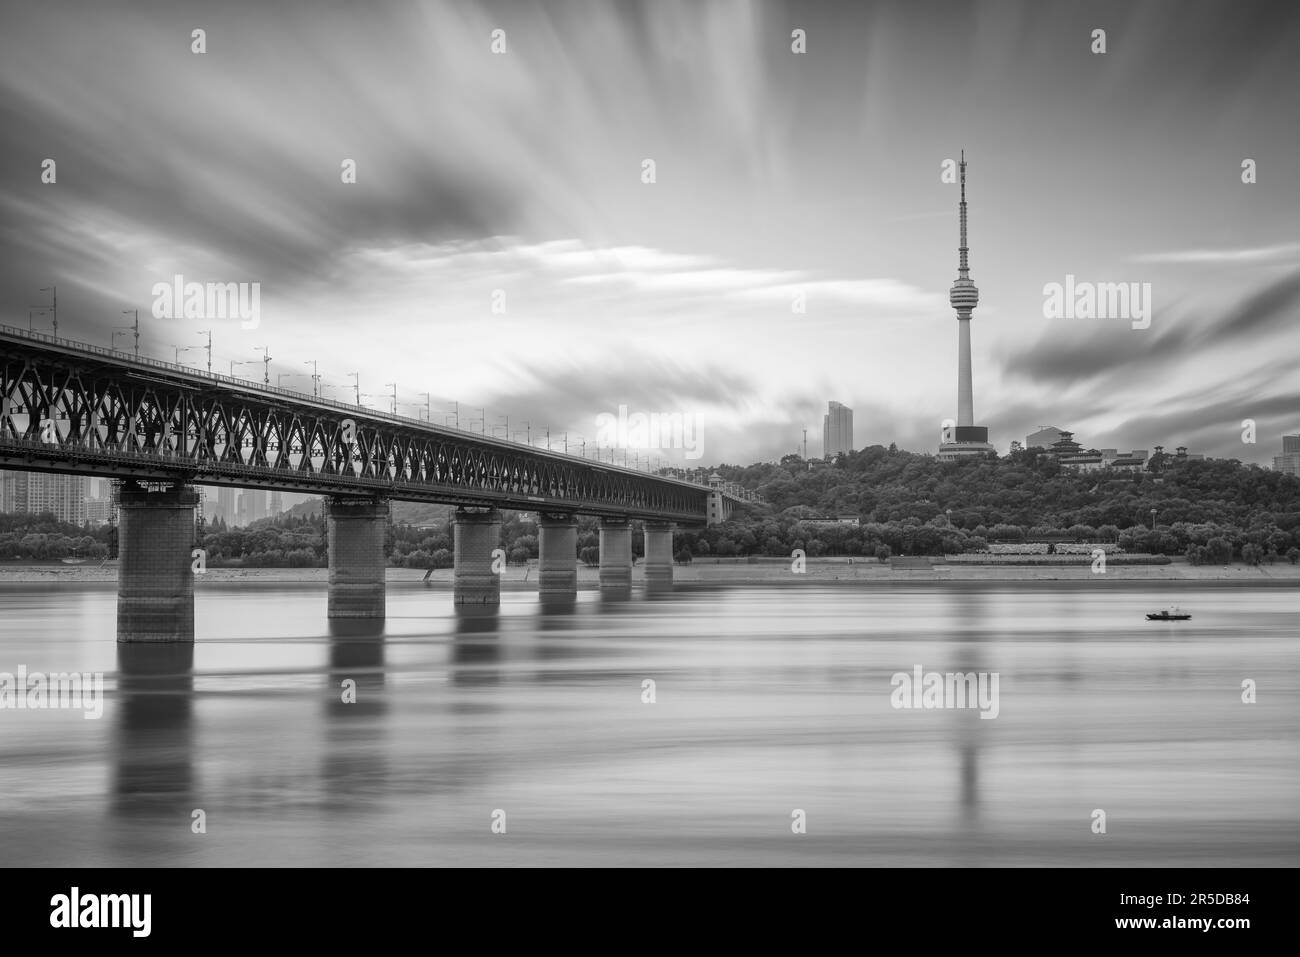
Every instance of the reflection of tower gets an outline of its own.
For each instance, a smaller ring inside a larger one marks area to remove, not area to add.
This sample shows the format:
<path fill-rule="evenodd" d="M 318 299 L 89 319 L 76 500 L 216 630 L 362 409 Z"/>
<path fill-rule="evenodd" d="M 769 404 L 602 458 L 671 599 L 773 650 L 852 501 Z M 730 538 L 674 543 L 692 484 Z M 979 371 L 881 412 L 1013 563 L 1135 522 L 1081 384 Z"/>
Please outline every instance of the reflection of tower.
<path fill-rule="evenodd" d="M 970 330 L 971 315 L 979 300 L 978 290 L 969 275 L 967 235 L 967 207 L 965 190 L 966 164 L 963 151 L 960 166 L 961 191 L 959 209 L 960 234 L 959 257 L 959 274 L 950 291 L 950 303 L 956 312 L 959 325 L 958 416 L 956 427 L 950 435 L 946 428 L 938 455 L 940 459 L 954 459 L 966 456 L 987 454 L 994 451 L 987 439 L 987 428 L 974 426 Z"/>

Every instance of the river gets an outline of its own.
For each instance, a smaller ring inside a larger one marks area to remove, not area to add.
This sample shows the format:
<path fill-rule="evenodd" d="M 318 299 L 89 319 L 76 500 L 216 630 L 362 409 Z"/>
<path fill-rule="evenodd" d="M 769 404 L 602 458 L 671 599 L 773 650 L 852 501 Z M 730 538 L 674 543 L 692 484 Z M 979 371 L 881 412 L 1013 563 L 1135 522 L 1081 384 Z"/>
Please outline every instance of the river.
<path fill-rule="evenodd" d="M 670 594 L 613 602 L 584 591 L 571 609 L 542 610 L 531 593 L 506 591 L 496 614 L 456 614 L 448 590 L 390 583 L 387 620 L 378 632 L 328 623 L 322 584 L 200 583 L 193 646 L 117 644 L 112 584 L 0 585 L 0 672 L 103 672 L 102 718 L 74 709 L 0 708 L 0 840 L 5 865 L 894 865 L 915 866 L 1300 865 L 1300 608 L 1294 588 L 1079 583 L 734 586 L 680 585 Z M 974 674 L 997 693 L 996 707 L 902 708 L 899 684 L 917 671 Z M 1143 614 L 1176 601 L 1195 616 L 1185 623 L 1146 622 Z M 1246 681 L 1255 682 L 1256 702 L 1242 702 Z"/>

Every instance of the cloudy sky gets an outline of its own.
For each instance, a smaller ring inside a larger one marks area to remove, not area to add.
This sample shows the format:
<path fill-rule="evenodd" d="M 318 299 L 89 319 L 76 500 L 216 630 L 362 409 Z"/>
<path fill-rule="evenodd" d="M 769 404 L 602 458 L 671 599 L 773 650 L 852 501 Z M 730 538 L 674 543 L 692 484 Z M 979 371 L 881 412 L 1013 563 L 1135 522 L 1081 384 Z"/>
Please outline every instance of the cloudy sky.
<path fill-rule="evenodd" d="M 308 373 L 315 359 L 331 395 L 349 396 L 352 370 L 377 407 L 393 381 L 404 413 L 432 392 L 435 422 L 459 400 L 463 426 L 486 407 L 488 424 L 596 439 L 598 415 L 619 410 L 694 415 L 707 463 L 765 461 L 794 450 L 808 428 L 810 454 L 821 451 L 821 416 L 830 398 L 855 409 L 855 441 L 934 450 L 943 418 L 955 416 L 957 325 L 946 296 L 956 272 L 956 186 L 942 181 L 943 163 L 967 150 L 972 274 L 982 294 L 973 325 L 976 419 L 1001 449 L 1043 423 L 1072 429 L 1090 447 L 1148 448 L 1160 444 L 1266 463 L 1300 422 L 1300 156 L 1294 100 L 1300 83 L 1300 9 L 1293 4 L 1168 2 L 894 3 L 601 2 L 369 4 L 363 12 L 322 3 L 5 3 L 0 35 L 0 321 L 22 328 L 57 283 L 61 333 L 106 346 L 124 308 L 141 309 L 144 352 L 166 359 L 213 327 L 215 369 L 270 347 L 273 373 Z M 261 324 L 152 317 L 154 283 L 259 281 Z M 1122 318 L 1044 318 L 1044 284 L 1150 282 L 1154 315 L 1145 330 Z M 1242 444 L 1244 418 L 1257 421 L 1258 445 Z M 1242 160 L 1255 160 L 1257 183 L 1242 183 Z M 806 31 L 806 53 L 791 52 L 793 30 Z M 42 183 L 43 160 L 55 159 L 56 183 Z M 1092 53 L 1094 29 L 1105 29 L 1106 53 Z M 206 53 L 192 52 L 194 29 L 205 30 Z M 343 183 L 344 161 L 356 162 L 356 183 Z"/>

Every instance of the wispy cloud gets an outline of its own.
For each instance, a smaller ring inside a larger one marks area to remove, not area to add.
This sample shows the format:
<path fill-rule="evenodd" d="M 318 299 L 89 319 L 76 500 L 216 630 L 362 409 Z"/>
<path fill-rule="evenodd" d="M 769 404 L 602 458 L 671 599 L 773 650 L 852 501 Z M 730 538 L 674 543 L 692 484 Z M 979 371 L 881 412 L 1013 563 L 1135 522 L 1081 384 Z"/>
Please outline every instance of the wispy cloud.
<path fill-rule="evenodd" d="M 1156 264 L 1245 264 L 1291 262 L 1300 262 L 1300 242 L 1290 242 L 1271 246 L 1233 249 L 1197 249 L 1143 254 L 1130 257 L 1129 262 Z"/>

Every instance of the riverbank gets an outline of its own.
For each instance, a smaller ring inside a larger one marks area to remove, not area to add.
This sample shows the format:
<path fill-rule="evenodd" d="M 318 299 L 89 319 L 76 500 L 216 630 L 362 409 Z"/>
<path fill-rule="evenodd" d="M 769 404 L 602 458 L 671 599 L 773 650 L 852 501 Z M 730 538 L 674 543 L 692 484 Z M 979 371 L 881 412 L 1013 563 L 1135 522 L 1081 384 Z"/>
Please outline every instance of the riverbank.
<path fill-rule="evenodd" d="M 1092 572 L 1091 565 L 950 565 L 937 558 L 930 560 L 908 559 L 907 564 L 845 559 L 807 559 L 803 573 L 794 573 L 789 562 L 702 561 L 674 567 L 674 578 L 678 583 L 772 584 L 814 581 L 819 583 L 978 582 L 1005 582 L 1097 580 L 1104 576 Z M 1108 565 L 1104 580 L 1143 581 L 1227 582 L 1257 585 L 1270 583 L 1300 585 L 1300 565 L 1282 564 L 1251 566 L 1239 562 L 1226 566 L 1195 566 L 1178 558 L 1166 565 Z M 78 565 L 50 564 L 0 564 L 0 583 L 39 583 L 116 582 L 116 563 Z M 196 577 L 196 584 L 248 581 L 275 582 L 328 583 L 328 568 L 211 568 Z M 536 588 L 537 570 L 535 561 L 527 566 L 508 566 L 503 573 L 502 585 L 509 590 Z M 421 569 L 388 568 L 388 583 L 423 583 L 426 573 Z M 598 584 L 598 569 L 578 566 L 579 588 L 595 588 Z M 451 587 L 452 569 L 438 569 L 427 580 L 435 587 Z M 633 583 L 644 581 L 644 566 L 639 563 L 633 569 Z"/>

